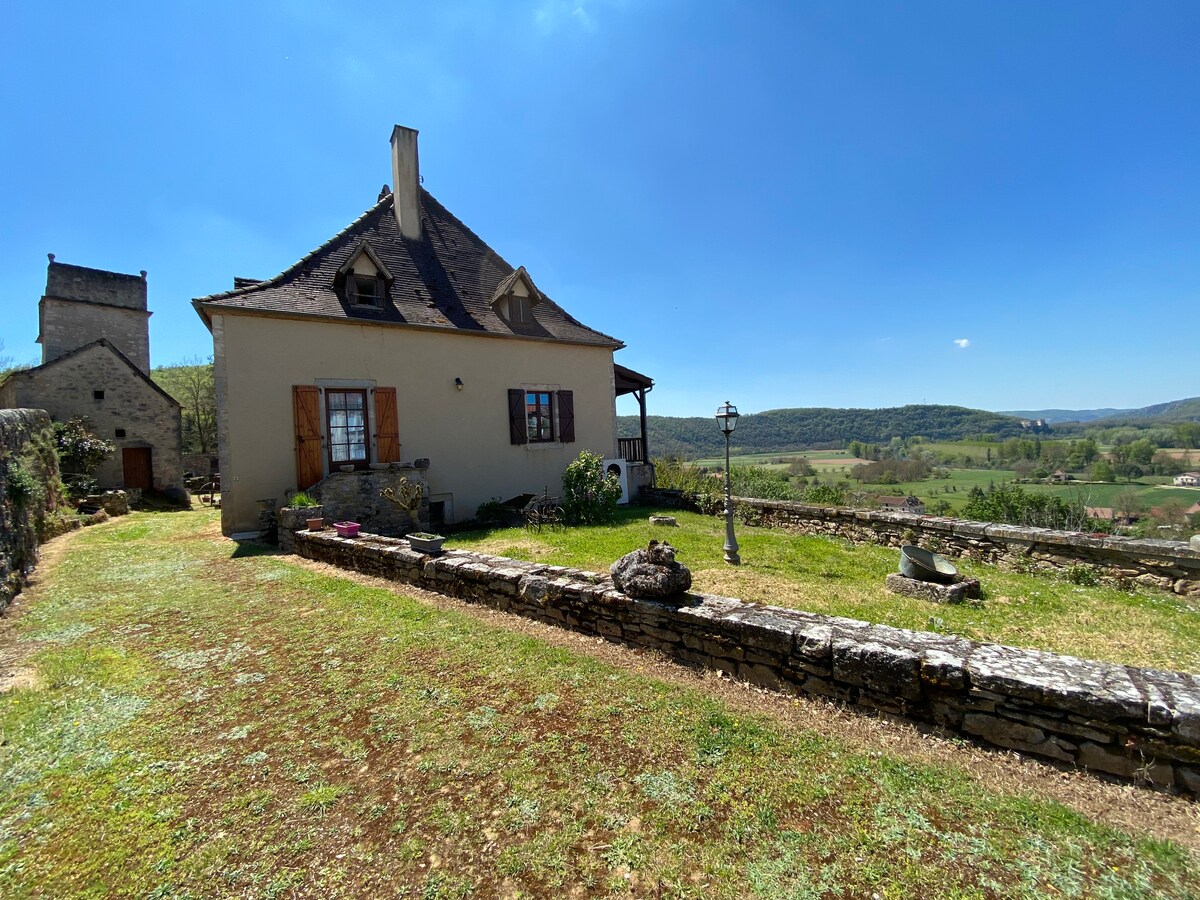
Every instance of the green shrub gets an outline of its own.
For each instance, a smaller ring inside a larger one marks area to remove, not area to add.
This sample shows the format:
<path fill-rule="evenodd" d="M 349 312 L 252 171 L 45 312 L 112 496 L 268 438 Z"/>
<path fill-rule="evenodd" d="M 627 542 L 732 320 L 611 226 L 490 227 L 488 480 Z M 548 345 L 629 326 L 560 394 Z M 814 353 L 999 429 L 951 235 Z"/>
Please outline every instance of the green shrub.
<path fill-rule="evenodd" d="M 831 485 L 814 485 L 805 490 L 801 499 L 806 503 L 817 505 L 823 505 L 834 506 L 843 505 L 845 500 L 845 490 L 839 486 Z"/>
<path fill-rule="evenodd" d="M 84 417 L 76 417 L 65 422 L 53 422 L 53 428 L 63 482 L 70 496 L 81 497 L 95 492 L 98 486 L 92 475 L 103 460 L 115 451 L 114 445 L 92 433 L 89 428 L 90 422 Z"/>
<path fill-rule="evenodd" d="M 31 508 L 39 508 L 44 500 L 44 487 L 21 459 L 16 459 L 11 462 L 8 468 L 6 483 L 6 496 L 16 510 L 23 511 Z"/>
<path fill-rule="evenodd" d="M 614 475 L 605 473 L 601 456 L 585 449 L 567 468 L 562 479 L 563 495 L 563 508 L 570 523 L 577 524 L 594 524 L 611 521 L 615 515 L 617 505 L 621 495 L 620 480 Z"/>
<path fill-rule="evenodd" d="M 488 524 L 501 523 L 505 522 L 509 509 L 505 507 L 499 497 L 494 497 L 477 506 L 475 517 L 480 523 Z"/>
<path fill-rule="evenodd" d="M 1082 500 L 1077 499 L 1069 503 L 1058 497 L 1048 494 L 1031 494 L 1018 487 L 992 484 L 986 492 L 978 486 L 972 488 L 967 502 L 962 511 L 963 518 L 991 522 L 1065 530 L 1097 531 L 1096 523 L 1088 516 Z"/>
<path fill-rule="evenodd" d="M 318 501 L 305 491 L 298 491 L 291 496 L 288 502 L 292 508 L 296 508 L 315 507 L 321 505 Z"/>
<path fill-rule="evenodd" d="M 1093 586 L 1097 585 L 1099 581 L 1099 577 L 1096 572 L 1092 567 L 1085 565 L 1077 564 L 1069 567 L 1066 574 L 1069 581 L 1074 584 L 1084 586 Z"/>

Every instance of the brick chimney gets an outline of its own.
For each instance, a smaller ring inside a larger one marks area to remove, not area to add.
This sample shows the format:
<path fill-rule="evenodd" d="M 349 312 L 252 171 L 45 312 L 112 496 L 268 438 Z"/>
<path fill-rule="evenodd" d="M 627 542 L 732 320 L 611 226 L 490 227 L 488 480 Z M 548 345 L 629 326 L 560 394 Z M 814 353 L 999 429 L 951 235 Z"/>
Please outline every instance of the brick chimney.
<path fill-rule="evenodd" d="M 395 124 L 391 137 L 394 210 L 401 233 L 406 239 L 419 240 L 422 236 L 420 217 L 420 186 L 417 139 L 419 131 Z"/>

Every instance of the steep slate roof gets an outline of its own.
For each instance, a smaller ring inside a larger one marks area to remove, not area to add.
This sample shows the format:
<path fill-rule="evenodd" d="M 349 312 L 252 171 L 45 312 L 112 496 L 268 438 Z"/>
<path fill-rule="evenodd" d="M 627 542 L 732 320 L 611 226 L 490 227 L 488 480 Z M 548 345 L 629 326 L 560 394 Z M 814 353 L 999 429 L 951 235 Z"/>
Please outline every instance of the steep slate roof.
<path fill-rule="evenodd" d="M 101 338 L 76 348 L 54 359 L 34 367 L 12 371 L 1 383 L 5 383 L 10 379 L 22 378 L 46 371 L 71 358 L 97 346 L 106 348 L 133 371 L 133 373 L 169 402 L 178 407 L 182 405 L 154 381 L 115 346 L 105 338 Z"/>
<path fill-rule="evenodd" d="M 533 323 L 508 323 L 497 314 L 490 302 L 500 282 L 511 280 L 515 269 L 422 188 L 420 192 L 423 239 L 412 240 L 402 237 L 393 210 L 393 194 L 387 194 L 348 227 L 276 277 L 196 300 L 192 302 L 208 325 L 210 312 L 228 310 L 453 329 L 477 333 L 528 337 L 617 348 L 625 346 L 619 340 L 583 325 L 538 290 L 542 302 L 532 304 Z M 335 285 L 338 271 L 354 254 L 364 239 L 394 278 L 382 309 L 347 304 Z"/>

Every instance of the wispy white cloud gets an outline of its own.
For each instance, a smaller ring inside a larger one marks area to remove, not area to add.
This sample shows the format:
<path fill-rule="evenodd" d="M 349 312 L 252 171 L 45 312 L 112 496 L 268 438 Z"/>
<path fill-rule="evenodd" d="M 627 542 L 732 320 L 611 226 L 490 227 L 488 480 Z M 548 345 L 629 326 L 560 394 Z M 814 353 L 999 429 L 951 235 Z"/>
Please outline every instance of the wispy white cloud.
<path fill-rule="evenodd" d="M 589 0 L 543 0 L 534 11 L 534 24 L 544 36 L 568 27 L 573 27 L 586 32 L 594 32 L 598 28 L 595 19 L 587 7 L 596 5 Z"/>
<path fill-rule="evenodd" d="M 956 339 L 952 342 L 960 349 L 964 349 L 970 346 L 970 340 L 966 338 L 959 338 L 961 339 Z"/>

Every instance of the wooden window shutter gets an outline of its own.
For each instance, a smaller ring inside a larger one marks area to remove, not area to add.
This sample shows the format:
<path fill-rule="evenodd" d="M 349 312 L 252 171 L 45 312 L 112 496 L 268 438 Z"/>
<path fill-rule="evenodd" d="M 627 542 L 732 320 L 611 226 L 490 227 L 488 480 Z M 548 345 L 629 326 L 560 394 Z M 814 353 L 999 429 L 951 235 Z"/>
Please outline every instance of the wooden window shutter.
<path fill-rule="evenodd" d="M 573 403 L 573 392 L 568 390 L 559 390 L 557 396 L 559 423 L 559 440 L 563 442 L 572 442 L 576 441 L 575 432 L 575 417 Z"/>
<path fill-rule="evenodd" d="M 398 426 L 396 387 L 377 387 L 375 391 L 374 406 L 375 417 L 377 461 L 382 463 L 389 462 L 396 462 L 400 460 L 400 446 Z"/>
<path fill-rule="evenodd" d="M 322 433 L 319 408 L 319 392 L 317 386 L 297 385 L 293 387 L 293 400 L 297 485 L 298 490 L 305 490 L 320 481 L 323 473 L 321 443 Z"/>
<path fill-rule="evenodd" d="M 524 389 L 508 389 L 508 396 L 510 435 L 510 444 L 527 444 L 528 436 L 526 416 L 525 393 Z"/>

